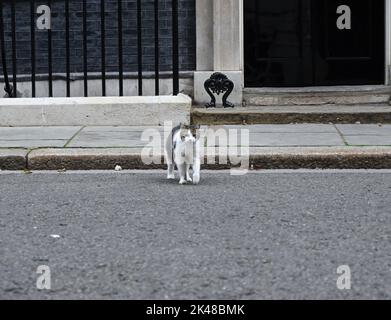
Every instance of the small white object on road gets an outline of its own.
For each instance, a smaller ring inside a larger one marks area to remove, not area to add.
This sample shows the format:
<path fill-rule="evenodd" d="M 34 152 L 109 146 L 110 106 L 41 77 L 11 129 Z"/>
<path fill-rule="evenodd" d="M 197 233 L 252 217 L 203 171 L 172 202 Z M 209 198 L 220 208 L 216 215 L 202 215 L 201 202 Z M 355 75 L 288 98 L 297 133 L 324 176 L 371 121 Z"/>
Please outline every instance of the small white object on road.
<path fill-rule="evenodd" d="M 115 171 L 120 172 L 118 171 L 122 171 L 122 167 L 118 165 L 115 167 Z"/>
<path fill-rule="evenodd" d="M 62 236 L 59 235 L 53 234 L 49 236 L 53 238 L 55 239 L 58 239 Z"/>

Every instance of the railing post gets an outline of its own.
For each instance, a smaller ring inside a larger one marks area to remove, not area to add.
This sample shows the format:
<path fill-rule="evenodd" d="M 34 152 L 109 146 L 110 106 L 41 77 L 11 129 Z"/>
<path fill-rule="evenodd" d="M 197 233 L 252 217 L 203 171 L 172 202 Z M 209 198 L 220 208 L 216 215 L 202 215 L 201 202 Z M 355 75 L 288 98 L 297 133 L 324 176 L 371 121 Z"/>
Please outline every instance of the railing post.
<path fill-rule="evenodd" d="M 84 96 L 88 98 L 88 67 L 87 46 L 87 1 L 83 0 L 82 18 L 83 22 L 82 21 L 83 27 L 83 60 L 84 86 Z"/>
<path fill-rule="evenodd" d="M 11 20 L 12 40 L 12 60 L 13 80 L 13 97 L 17 97 L 17 65 L 16 61 L 17 57 L 16 44 L 16 4 L 16 0 L 12 0 L 11 7 Z"/>
<path fill-rule="evenodd" d="M 118 52 L 119 72 L 119 96 L 123 96 L 124 92 L 123 91 L 123 33 L 122 12 L 122 0 L 118 0 L 117 3 L 117 9 L 118 29 Z"/>
<path fill-rule="evenodd" d="M 9 82 L 7 67 L 6 53 L 5 44 L 4 29 L 3 8 L 3 1 L 0 0 L 0 35 L 1 57 L 3 72 L 4 79 L 5 85 L 4 89 L 8 96 L 8 97 L 12 97 L 13 95 L 13 89 Z"/>
<path fill-rule="evenodd" d="M 142 34 L 142 13 L 141 0 L 137 0 L 137 33 L 138 53 L 138 92 L 139 96 L 142 96 L 143 94 L 142 81 L 143 83 L 143 61 Z"/>
<path fill-rule="evenodd" d="M 172 53 L 173 80 L 173 95 L 178 95 L 179 91 L 179 43 L 178 20 L 178 0 L 172 0 L 172 44 L 173 48 Z"/>
<path fill-rule="evenodd" d="M 65 33 L 66 40 L 65 38 L 66 44 L 66 96 L 69 98 L 71 94 L 70 89 L 70 20 L 69 13 L 70 15 L 69 8 L 69 0 L 65 0 L 65 21 L 66 35 Z"/>
<path fill-rule="evenodd" d="M 159 84 L 160 54 L 159 33 L 159 0 L 155 0 L 154 3 L 154 28 L 155 26 L 154 34 L 155 46 L 154 44 L 155 50 L 155 95 L 158 96 L 160 92 Z"/>
<path fill-rule="evenodd" d="M 52 29 L 50 24 L 48 31 L 48 77 L 49 93 L 49 97 L 53 97 L 53 72 L 52 45 Z M 52 0 L 48 0 L 48 5 L 51 10 L 52 4 Z"/>
<path fill-rule="evenodd" d="M 101 78 L 102 84 L 102 96 L 106 96 L 106 42 L 105 35 L 106 37 L 105 30 L 105 0 L 100 0 L 101 21 L 101 74 L 102 80 Z"/>
<path fill-rule="evenodd" d="M 30 42 L 31 70 L 31 81 L 32 93 L 32 97 L 36 97 L 36 70 L 35 43 L 35 2 L 36 1 L 32 0 L 30 2 Z"/>

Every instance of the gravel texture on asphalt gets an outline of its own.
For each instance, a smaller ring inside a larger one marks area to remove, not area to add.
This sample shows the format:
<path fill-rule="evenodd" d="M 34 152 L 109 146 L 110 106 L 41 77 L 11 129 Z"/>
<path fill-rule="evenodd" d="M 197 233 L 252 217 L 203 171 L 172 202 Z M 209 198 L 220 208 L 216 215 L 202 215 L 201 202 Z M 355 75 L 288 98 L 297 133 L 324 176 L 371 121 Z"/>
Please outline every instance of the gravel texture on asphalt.
<path fill-rule="evenodd" d="M 0 174 L 0 298 L 5 299 L 282 299 L 326 299 L 391 298 L 391 172 L 332 172 L 328 171 L 300 172 L 261 172 L 235 177 L 226 172 L 205 172 L 200 186 L 180 186 L 175 182 L 165 180 L 165 172 L 127 172 Z M 340 291 L 337 287 L 337 267 L 348 264 L 352 273 L 352 287 L 350 291 Z M 38 265 L 50 266 L 52 285 L 51 291 L 40 291 L 36 287 Z"/>

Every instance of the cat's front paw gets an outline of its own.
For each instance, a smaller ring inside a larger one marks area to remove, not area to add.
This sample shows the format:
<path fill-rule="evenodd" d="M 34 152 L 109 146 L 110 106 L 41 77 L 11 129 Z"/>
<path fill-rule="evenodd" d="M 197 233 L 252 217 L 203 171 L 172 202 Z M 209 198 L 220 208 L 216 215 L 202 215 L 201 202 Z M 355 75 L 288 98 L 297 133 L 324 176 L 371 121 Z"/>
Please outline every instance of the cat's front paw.
<path fill-rule="evenodd" d="M 194 185 L 198 185 L 200 181 L 200 175 L 193 175 L 193 183 Z"/>
<path fill-rule="evenodd" d="M 184 185 L 188 183 L 187 182 L 184 178 L 181 178 L 179 183 L 180 185 Z"/>
<path fill-rule="evenodd" d="M 191 177 L 187 177 L 186 181 L 187 179 L 187 182 L 192 183 L 192 181 L 193 181 Z"/>
<path fill-rule="evenodd" d="M 174 180 L 175 178 L 175 174 L 168 174 L 167 177 L 168 180 Z"/>

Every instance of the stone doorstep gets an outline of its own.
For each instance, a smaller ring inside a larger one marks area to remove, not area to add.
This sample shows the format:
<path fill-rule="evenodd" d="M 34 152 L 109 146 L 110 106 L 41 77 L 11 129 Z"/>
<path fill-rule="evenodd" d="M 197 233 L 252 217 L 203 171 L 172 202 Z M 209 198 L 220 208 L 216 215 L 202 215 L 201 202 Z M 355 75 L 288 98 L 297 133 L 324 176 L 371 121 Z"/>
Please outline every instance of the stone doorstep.
<path fill-rule="evenodd" d="M 352 86 L 330 87 L 316 87 L 294 88 L 245 88 L 243 92 L 244 98 L 246 105 L 268 106 L 273 105 L 322 105 L 329 104 L 352 105 L 362 104 L 387 103 L 390 101 L 391 93 L 391 86 Z"/>
<path fill-rule="evenodd" d="M 382 94 L 387 93 L 391 94 L 391 85 L 340 85 L 338 86 L 320 86 L 298 87 L 258 87 L 253 88 L 247 87 L 243 89 L 243 94 L 273 94 L 277 95 L 286 94 L 308 94 L 312 95 L 317 94 L 322 94 L 326 95 L 333 94 L 339 94 L 343 95 L 352 94 L 350 95 L 359 94 Z"/>
<path fill-rule="evenodd" d="M 352 124 L 356 123 L 369 124 L 376 124 L 381 123 L 386 124 L 391 123 L 391 107 L 387 105 L 349 106 L 333 106 L 329 105 L 321 106 L 294 106 L 276 106 L 262 107 L 258 106 L 244 107 L 239 107 L 232 109 L 222 109 L 224 108 L 209 109 L 193 107 L 191 114 L 191 120 L 193 124 L 208 125 L 231 125 L 254 124 L 281 124 L 304 123 L 311 123 L 326 124 L 330 123 L 339 124 Z"/>
<path fill-rule="evenodd" d="M 391 147 L 308 147 L 304 148 L 296 147 L 250 148 L 250 167 L 257 169 L 391 169 Z M 0 150 L 0 170 L 21 170 L 25 169 L 34 170 L 114 170 L 115 166 L 119 165 L 124 169 L 165 169 L 163 162 L 163 155 L 158 155 L 157 159 L 161 158 L 161 164 L 144 164 L 140 155 L 141 149 L 73 149 L 38 149 L 30 152 L 19 150 Z M 208 164 L 206 156 L 204 169 L 228 169 L 236 166 L 230 164 Z M 218 163 L 218 149 L 214 161 Z"/>

